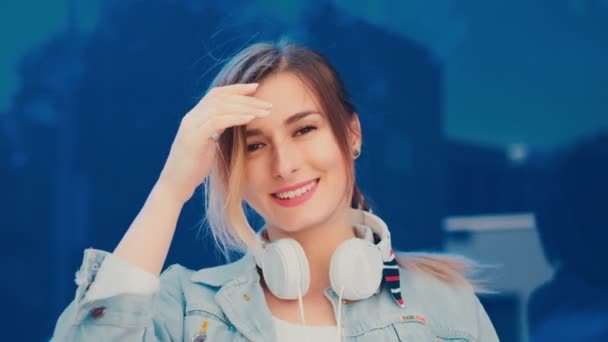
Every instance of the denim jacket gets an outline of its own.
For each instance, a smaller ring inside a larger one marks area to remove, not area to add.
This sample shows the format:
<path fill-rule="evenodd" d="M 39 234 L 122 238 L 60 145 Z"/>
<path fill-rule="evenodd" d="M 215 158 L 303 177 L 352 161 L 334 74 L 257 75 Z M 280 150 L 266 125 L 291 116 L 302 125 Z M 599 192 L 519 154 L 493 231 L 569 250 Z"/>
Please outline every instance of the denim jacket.
<path fill-rule="evenodd" d="M 160 289 L 147 294 L 137 293 L 122 293 L 99 299 L 89 298 L 86 294 L 95 279 L 97 271 L 109 253 L 93 249 L 87 249 L 78 276 L 79 280 L 75 298 L 60 316 L 55 328 L 53 341 L 88 341 L 92 340 L 117 341 L 275 341 L 274 323 L 260 284 L 260 276 L 253 256 L 249 253 L 235 263 L 193 271 L 178 265 L 169 266 L 160 276 Z M 405 301 L 405 308 L 399 307 L 393 300 L 388 287 L 384 286 L 378 293 L 367 299 L 353 302 L 343 301 L 342 310 L 342 335 L 344 341 L 498 341 L 498 337 L 484 309 L 472 289 L 450 285 L 424 272 L 400 269 L 402 294 Z M 327 289 L 324 294 L 331 302 L 337 316 L 338 296 L 333 290 Z"/>

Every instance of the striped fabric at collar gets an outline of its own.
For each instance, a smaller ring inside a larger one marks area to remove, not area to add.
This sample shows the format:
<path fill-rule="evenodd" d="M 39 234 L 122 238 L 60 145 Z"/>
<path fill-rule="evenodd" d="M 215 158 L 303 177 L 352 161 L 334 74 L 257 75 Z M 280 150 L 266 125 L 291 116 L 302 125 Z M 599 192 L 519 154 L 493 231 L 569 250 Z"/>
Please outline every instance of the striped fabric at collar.
<path fill-rule="evenodd" d="M 388 286 L 390 290 L 392 296 L 396 302 L 400 307 L 405 307 L 405 303 L 401 291 L 401 286 L 399 270 L 399 266 L 396 260 L 395 255 L 393 250 L 391 248 L 389 259 L 384 261 L 383 272 L 383 280 Z M 381 239 L 374 233 L 374 243 L 378 243 Z"/>

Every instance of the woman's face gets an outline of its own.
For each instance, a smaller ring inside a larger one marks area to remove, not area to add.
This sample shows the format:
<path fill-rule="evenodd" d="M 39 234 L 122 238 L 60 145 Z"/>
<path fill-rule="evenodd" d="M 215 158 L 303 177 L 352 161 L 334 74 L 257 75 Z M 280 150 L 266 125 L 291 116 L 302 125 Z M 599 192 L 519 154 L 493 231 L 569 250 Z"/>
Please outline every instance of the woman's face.
<path fill-rule="evenodd" d="M 311 226 L 319 225 L 331 219 L 336 210 L 345 209 L 345 194 L 347 183 L 345 162 L 329 123 L 320 108 L 314 95 L 295 74 L 285 72 L 280 72 L 263 79 L 254 97 L 273 103 L 271 114 L 267 117 L 255 119 L 247 127 L 246 177 L 243 196 L 246 202 L 264 218 L 268 225 L 286 232 L 296 232 Z"/>

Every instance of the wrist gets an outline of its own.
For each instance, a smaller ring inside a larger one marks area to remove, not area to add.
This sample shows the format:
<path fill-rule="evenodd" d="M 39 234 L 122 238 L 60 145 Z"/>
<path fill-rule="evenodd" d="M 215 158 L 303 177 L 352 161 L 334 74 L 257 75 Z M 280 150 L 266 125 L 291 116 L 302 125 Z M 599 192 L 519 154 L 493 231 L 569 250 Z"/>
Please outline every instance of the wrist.
<path fill-rule="evenodd" d="M 151 198 L 177 206 L 182 206 L 188 201 L 190 197 L 179 195 L 174 189 L 174 187 L 159 180 L 154 186 L 150 195 Z"/>

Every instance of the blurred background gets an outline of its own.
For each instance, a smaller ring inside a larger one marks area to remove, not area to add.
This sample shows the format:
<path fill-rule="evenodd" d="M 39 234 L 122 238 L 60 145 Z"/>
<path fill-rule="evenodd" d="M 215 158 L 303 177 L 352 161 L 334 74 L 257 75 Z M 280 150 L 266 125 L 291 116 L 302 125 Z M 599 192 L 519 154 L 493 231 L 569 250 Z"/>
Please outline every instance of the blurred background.
<path fill-rule="evenodd" d="M 550 340 L 551 333 L 560 332 L 561 341 L 600 337 L 608 322 L 606 269 L 608 168 L 608 6 L 607 0 L 527 0 L 291 1 L 99 0 L 13 1 L 0 1 L 0 188 L 2 293 L 5 311 L 2 340 L 44 341 L 50 339 L 56 319 L 75 294 L 74 276 L 86 247 L 112 251 L 141 207 L 163 165 L 181 117 L 198 101 L 224 61 L 249 43 L 286 37 L 322 52 L 337 67 L 359 110 L 365 142 L 356 170 L 361 188 L 393 232 L 395 249 L 437 251 L 463 254 L 494 266 L 489 285 L 498 293 L 480 296 L 502 341 Z M 210 242 L 197 236 L 197 227 L 204 213 L 200 191 L 184 208 L 167 262 L 200 268 L 222 263 Z"/>

